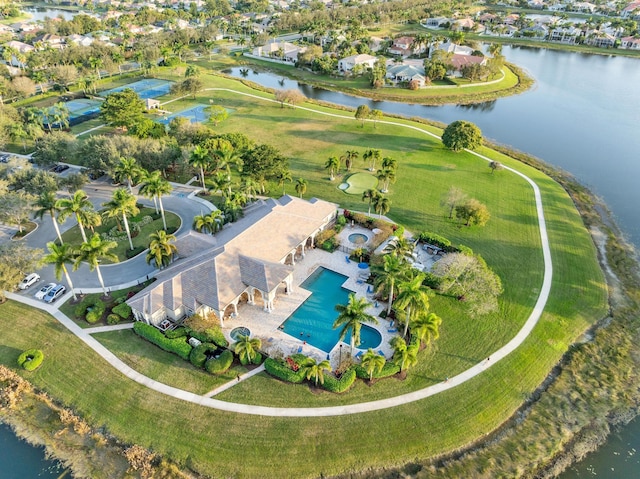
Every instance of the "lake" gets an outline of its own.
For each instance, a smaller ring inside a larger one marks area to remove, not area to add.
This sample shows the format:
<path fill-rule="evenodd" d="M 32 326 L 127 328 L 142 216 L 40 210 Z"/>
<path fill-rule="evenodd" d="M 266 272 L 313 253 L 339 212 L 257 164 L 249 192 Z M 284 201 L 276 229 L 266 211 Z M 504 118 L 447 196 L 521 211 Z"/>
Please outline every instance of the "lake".
<path fill-rule="evenodd" d="M 8 426 L 0 423 L 0 479 L 16 479 L 20 478 L 27 479 L 35 478 L 52 479 L 58 478 L 63 474 L 64 470 L 58 466 L 58 462 L 45 459 L 43 449 L 30 446 L 26 442 L 19 440 Z"/>
<path fill-rule="evenodd" d="M 73 11 L 58 9 L 39 7 L 31 7 L 22 9 L 25 12 L 30 15 L 30 20 L 35 21 L 44 21 L 46 17 L 53 18 L 61 17 L 68 21 L 72 19 L 76 15 L 80 12 L 76 11 Z"/>
<path fill-rule="evenodd" d="M 534 155 L 548 163 L 569 172 L 606 202 L 617 222 L 636 249 L 640 248 L 640 218 L 636 208 L 640 201 L 640 160 L 640 135 L 637 130 L 640 123 L 640 59 L 600 55 L 592 55 L 531 48 L 505 46 L 503 52 L 508 61 L 525 69 L 537 82 L 532 89 L 520 95 L 474 105 L 427 106 L 370 100 L 314 88 L 276 75 L 254 72 L 250 67 L 245 77 L 236 67 L 231 74 L 277 89 L 298 88 L 308 97 L 353 107 L 363 104 L 386 112 L 426 118 L 447 124 L 456 120 L 471 121 L 480 127 L 485 137 Z M 636 452 L 640 447 L 640 421 L 636 420 L 618 434 L 613 435 L 609 443 L 562 475 L 560 479 L 574 479 L 598 476 L 610 479 L 626 479 L 640 476 L 640 466 Z"/>

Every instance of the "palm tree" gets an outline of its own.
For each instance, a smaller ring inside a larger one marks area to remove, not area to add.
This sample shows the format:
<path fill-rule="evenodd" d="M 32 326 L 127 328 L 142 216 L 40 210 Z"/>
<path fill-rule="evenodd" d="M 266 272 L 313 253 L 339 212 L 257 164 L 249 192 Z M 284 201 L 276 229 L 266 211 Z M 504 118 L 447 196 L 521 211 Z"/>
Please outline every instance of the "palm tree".
<path fill-rule="evenodd" d="M 397 160 L 393 158 L 389 157 L 383 157 L 381 165 L 383 169 L 388 169 L 397 170 Z"/>
<path fill-rule="evenodd" d="M 374 211 L 381 217 L 385 215 L 389 212 L 391 203 L 389 199 L 383 195 L 380 195 L 372 199 L 373 203 Z"/>
<path fill-rule="evenodd" d="M 115 241 L 103 241 L 98 233 L 94 233 L 92 237 L 81 245 L 77 252 L 74 262 L 74 271 L 78 269 L 83 260 L 87 262 L 91 271 L 96 270 L 99 281 L 104 293 L 104 297 L 108 295 L 100 270 L 99 265 L 100 261 L 105 259 L 117 262 L 119 257 L 109 251 L 113 249 L 118 245 Z"/>
<path fill-rule="evenodd" d="M 329 158 L 325 164 L 325 168 L 329 170 L 330 174 L 330 181 L 334 181 L 335 177 L 340 165 L 340 161 L 337 156 L 333 156 Z"/>
<path fill-rule="evenodd" d="M 205 195 L 207 192 L 205 181 L 205 168 L 208 168 L 210 165 L 211 159 L 209 155 L 209 151 L 204 147 L 198 144 L 191 153 L 189 160 L 189 164 L 196 168 L 199 168 L 200 172 L 201 180 L 203 188 Z"/>
<path fill-rule="evenodd" d="M 283 187 L 283 197 L 286 193 L 285 184 L 287 182 L 292 182 L 293 180 L 291 173 L 289 169 L 282 169 L 276 174 L 276 178 L 278 181 L 278 185 Z"/>
<path fill-rule="evenodd" d="M 323 371 L 331 371 L 330 361 L 326 360 L 322 360 L 319 364 L 314 358 L 307 357 L 304 361 L 300 366 L 302 373 L 306 378 L 307 380 L 311 380 L 311 378 L 314 378 L 315 386 L 317 387 L 319 381 L 322 385 L 324 382 L 324 376 Z"/>
<path fill-rule="evenodd" d="M 242 362 L 246 364 L 253 362 L 257 354 L 258 350 L 261 346 L 261 340 L 256 337 L 252 338 L 248 335 L 239 335 L 238 339 L 234 346 L 234 350 Z"/>
<path fill-rule="evenodd" d="M 385 251 L 397 257 L 402 259 L 407 258 L 411 258 L 415 247 L 415 243 L 407 238 L 403 236 L 398 238 L 394 243 L 388 245 L 385 249 Z"/>
<path fill-rule="evenodd" d="M 118 165 L 115 166 L 114 171 L 114 178 L 121 183 L 124 179 L 127 181 L 129 192 L 133 195 L 132 184 L 140 179 L 146 173 L 145 170 L 138 165 L 135 158 L 131 157 L 121 157 Z"/>
<path fill-rule="evenodd" d="M 253 201 L 256 197 L 259 191 L 259 185 L 255 179 L 248 177 L 243 177 L 240 186 L 240 191 L 246 196 L 248 200 Z M 281 183 L 284 184 L 284 181 Z M 290 172 L 289 175 L 290 178 Z"/>
<path fill-rule="evenodd" d="M 231 189 L 232 183 L 229 177 L 226 173 L 218 171 L 213 179 L 214 191 L 220 191 L 225 197 L 231 194 Z"/>
<path fill-rule="evenodd" d="M 166 218 L 162 200 L 162 196 L 172 193 L 172 187 L 170 183 L 162 177 L 160 171 L 156 170 L 145 176 L 139 190 L 140 194 L 148 198 L 153 198 L 155 204 L 159 206 L 164 228 L 166 231 L 167 227 Z"/>
<path fill-rule="evenodd" d="M 340 313 L 333 325 L 334 329 L 340 326 L 343 326 L 338 340 L 343 341 L 347 334 L 351 331 L 351 339 L 350 343 L 351 349 L 351 354 L 353 355 L 354 346 L 360 344 L 360 331 L 362 323 L 366 322 L 370 322 L 374 324 L 378 323 L 377 319 L 365 311 L 371 304 L 364 298 L 357 298 L 354 293 L 349 293 L 349 301 L 347 305 L 336 305 L 335 309 Z"/>
<path fill-rule="evenodd" d="M 363 154 L 363 158 L 365 161 L 369 161 L 369 171 L 375 171 L 375 164 L 377 160 L 380 160 L 381 156 L 381 151 L 378 149 L 369 149 Z"/>
<path fill-rule="evenodd" d="M 395 182 L 396 176 L 396 170 L 393 168 L 389 168 L 385 167 L 385 168 L 378 170 L 376 176 L 378 180 L 382 182 L 382 187 L 381 191 L 384 193 L 388 192 L 389 184 L 391 182 Z"/>
<path fill-rule="evenodd" d="M 193 225 L 193 229 L 201 233 L 209 233 L 209 234 L 213 232 L 214 224 L 214 219 L 209 215 L 202 214 L 194 217 Z"/>
<path fill-rule="evenodd" d="M 394 350 L 393 363 L 400 367 L 401 372 L 413 365 L 417 364 L 417 357 L 418 349 L 416 345 L 408 345 L 403 337 L 396 336 L 389 342 Z"/>
<path fill-rule="evenodd" d="M 375 189 L 368 189 L 363 192 L 362 197 L 362 201 L 366 201 L 368 198 L 368 215 L 372 214 L 371 213 L 371 209 L 372 203 L 376 198 L 380 196 L 380 193 Z"/>
<path fill-rule="evenodd" d="M 295 188 L 296 193 L 298 193 L 300 198 L 302 198 L 303 194 L 306 192 L 307 188 L 307 182 L 306 180 L 302 178 L 298 178 L 296 181 Z"/>
<path fill-rule="evenodd" d="M 119 224 L 118 218 L 121 214 L 130 245 L 131 250 L 134 249 L 127 217 L 137 215 L 140 211 L 136 204 L 136 198 L 124 188 L 118 188 L 113 192 L 112 199 L 108 202 L 101 204 L 107 209 L 103 213 L 104 217 L 109 218 L 116 218 Z"/>
<path fill-rule="evenodd" d="M 38 208 L 35 212 L 35 217 L 42 219 L 45 214 L 50 214 L 56 233 L 61 245 L 63 242 L 56 218 L 56 214 L 60 212 L 60 208 L 57 205 L 57 200 L 54 192 L 43 192 L 33 204 L 34 207 Z"/>
<path fill-rule="evenodd" d="M 61 277 L 62 273 L 64 273 L 70 289 L 72 292 L 74 300 L 78 300 L 77 299 L 66 265 L 74 263 L 76 253 L 73 247 L 68 244 L 62 244 L 58 245 L 53 242 L 48 242 L 47 247 L 50 253 L 44 257 L 44 262 L 48 264 L 53 264 L 56 278 L 59 281 Z"/>
<path fill-rule="evenodd" d="M 237 169 L 241 169 L 243 161 L 241 156 L 237 150 L 233 148 L 229 143 L 219 148 L 211 151 L 212 155 L 215 160 L 215 171 L 226 171 L 229 180 L 231 180 L 231 165 L 235 166 Z"/>
<path fill-rule="evenodd" d="M 93 57 L 93 56 L 89 58 L 89 64 L 91 68 L 95 70 L 99 80 L 101 79 L 101 75 L 100 68 L 102 68 L 104 64 L 102 58 L 98 57 Z"/>
<path fill-rule="evenodd" d="M 358 158 L 359 154 L 357 151 L 353 150 L 347 150 L 345 154 L 340 159 L 344 160 L 347 171 L 350 171 L 352 165 L 354 160 Z"/>
<path fill-rule="evenodd" d="M 55 207 L 59 209 L 58 221 L 64 222 L 69 215 L 75 214 L 81 233 L 84 242 L 88 242 L 84 228 L 89 211 L 90 213 L 93 209 L 93 205 L 88 199 L 87 194 L 82 190 L 77 190 L 71 198 L 61 198 L 56 201 Z"/>
<path fill-rule="evenodd" d="M 176 241 L 175 235 L 169 234 L 162 229 L 151 234 L 150 237 L 151 241 L 149 245 L 149 251 L 146 256 L 146 261 L 149 265 L 153 260 L 156 265 L 160 269 L 169 265 L 174 256 L 177 252 L 177 247 L 171 243 Z"/>
<path fill-rule="evenodd" d="M 387 316 L 390 316 L 392 305 L 396 290 L 396 285 L 400 283 L 406 279 L 408 269 L 408 265 L 402 259 L 402 258 L 392 254 L 384 255 L 382 264 L 372 265 L 371 270 L 375 277 L 374 284 L 377 293 L 384 290 L 388 291 L 388 301 Z"/>
<path fill-rule="evenodd" d="M 369 375 L 369 380 L 372 381 L 373 376 L 374 372 L 381 372 L 386 362 L 385 357 L 375 352 L 373 349 L 369 348 L 366 353 L 362 356 L 361 365 Z"/>
<path fill-rule="evenodd" d="M 428 289 L 421 284 L 425 278 L 425 273 L 420 273 L 410 280 L 402 282 L 398 284 L 398 295 L 394 303 L 395 307 L 400 310 L 404 310 L 406 313 L 403 337 L 406 337 L 411 319 L 415 315 L 428 311 L 429 307 L 429 302 Z"/>
<path fill-rule="evenodd" d="M 419 340 L 421 345 L 424 344 L 429 345 L 433 339 L 434 340 L 438 339 L 439 335 L 439 327 L 442 323 L 442 319 L 434 313 L 430 313 L 426 314 L 420 314 L 414 321 L 411 328 L 411 334 Z"/>

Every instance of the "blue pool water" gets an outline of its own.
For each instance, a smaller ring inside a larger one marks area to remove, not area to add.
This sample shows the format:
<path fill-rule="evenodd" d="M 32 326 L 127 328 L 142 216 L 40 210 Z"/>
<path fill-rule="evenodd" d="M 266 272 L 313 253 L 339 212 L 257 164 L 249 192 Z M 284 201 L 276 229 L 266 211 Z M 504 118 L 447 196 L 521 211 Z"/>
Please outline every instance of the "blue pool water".
<path fill-rule="evenodd" d="M 333 329 L 333 324 L 338 314 L 334 307 L 339 304 L 347 304 L 349 294 L 353 292 L 341 286 L 348 278 L 336 272 L 320 267 L 300 285 L 303 288 L 312 292 L 311 296 L 283 323 L 283 330 L 288 334 L 326 352 L 330 352 L 338 342 L 341 328 Z M 379 347 L 382 341 L 380 333 L 376 330 L 366 325 L 362 325 L 361 332 L 361 343 L 358 347 L 362 349 Z M 345 339 L 346 344 L 350 343 L 350 333 Z"/>

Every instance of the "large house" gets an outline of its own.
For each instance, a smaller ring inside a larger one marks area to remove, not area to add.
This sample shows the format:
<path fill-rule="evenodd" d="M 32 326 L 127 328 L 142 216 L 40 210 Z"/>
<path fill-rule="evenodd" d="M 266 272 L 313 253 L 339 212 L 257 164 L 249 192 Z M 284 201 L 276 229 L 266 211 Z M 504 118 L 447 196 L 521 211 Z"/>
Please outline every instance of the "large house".
<path fill-rule="evenodd" d="M 389 54 L 401 57 L 402 59 L 407 58 L 412 55 L 417 55 L 424 52 L 426 49 L 424 45 L 418 45 L 420 46 L 414 44 L 414 37 L 408 36 L 400 36 L 402 37 L 395 38 L 391 47 L 389 47 L 388 52 Z"/>
<path fill-rule="evenodd" d="M 362 65 L 366 68 L 372 69 L 374 66 L 377 59 L 376 57 L 371 55 L 365 54 L 357 54 L 340 59 L 338 63 L 338 70 L 341 72 L 348 72 L 352 70 L 356 65 Z"/>
<path fill-rule="evenodd" d="M 302 46 L 302 47 L 288 42 L 280 41 L 274 41 L 261 46 L 259 46 L 253 49 L 252 54 L 258 57 L 266 57 L 278 59 L 285 62 L 296 63 L 298 59 L 298 55 L 306 51 L 306 47 Z"/>
<path fill-rule="evenodd" d="M 193 232 L 180 237 L 176 243 L 180 258 L 157 275 L 156 281 L 127 301 L 136 319 L 156 326 L 166 319 L 176 321 L 194 314 L 207 315 L 212 312 L 219 318 L 221 326 L 226 317 L 239 314 L 237 307 L 240 302 L 262 306 L 265 311 L 273 311 L 274 301 L 278 292 L 290 293 L 292 289 L 293 269 L 297 259 L 304 258 L 306 249 L 313 248 L 316 235 L 328 226 L 336 216 L 337 208 L 335 204 L 313 198 L 309 201 L 286 195 L 277 200 L 271 199 L 262 201 L 243 218 L 220 232 L 214 237 Z"/>

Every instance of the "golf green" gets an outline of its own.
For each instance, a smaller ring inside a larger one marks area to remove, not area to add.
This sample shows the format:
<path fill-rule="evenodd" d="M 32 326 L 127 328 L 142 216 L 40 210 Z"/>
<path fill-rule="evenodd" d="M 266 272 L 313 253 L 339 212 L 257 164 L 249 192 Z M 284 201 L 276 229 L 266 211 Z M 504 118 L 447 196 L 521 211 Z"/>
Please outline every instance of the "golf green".
<path fill-rule="evenodd" d="M 366 190 L 371 189 L 375 189 L 378 184 L 378 179 L 372 175 L 368 173 L 359 172 L 361 173 L 355 173 L 349 176 L 345 181 L 348 185 L 348 186 L 344 191 L 349 194 L 356 195 L 362 195 Z"/>

